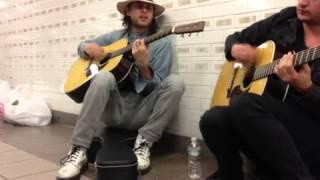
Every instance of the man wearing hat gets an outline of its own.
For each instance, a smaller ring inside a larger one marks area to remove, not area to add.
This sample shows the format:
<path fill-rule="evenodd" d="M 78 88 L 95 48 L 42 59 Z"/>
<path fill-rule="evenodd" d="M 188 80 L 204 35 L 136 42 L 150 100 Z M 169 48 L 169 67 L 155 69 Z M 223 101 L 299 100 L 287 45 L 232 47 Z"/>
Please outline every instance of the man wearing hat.
<path fill-rule="evenodd" d="M 138 130 L 138 134 L 134 148 L 138 163 L 138 169 L 143 173 L 150 169 L 150 149 L 155 141 L 159 140 L 165 128 L 172 118 L 180 101 L 182 95 L 184 91 L 184 85 L 182 81 L 179 77 L 169 74 L 172 58 L 172 46 L 169 38 L 163 38 L 147 46 L 142 38 L 154 33 L 158 30 L 156 18 L 164 12 L 165 8 L 150 0 L 127 0 L 117 3 L 117 9 L 123 16 L 123 23 L 124 29 L 111 32 L 100 36 L 92 40 L 81 42 L 78 48 L 78 53 L 81 58 L 86 59 L 100 59 L 103 55 L 103 50 L 100 46 L 106 46 L 120 39 L 125 38 L 132 44 L 132 56 L 135 62 L 135 66 L 125 81 L 118 85 L 113 74 L 109 72 L 98 73 L 91 82 L 90 86 L 86 93 L 81 111 L 71 138 L 72 147 L 64 160 L 63 167 L 58 171 L 57 180 L 79 179 L 81 174 L 86 168 L 88 163 L 87 161 L 86 152 L 93 138 L 101 133 L 107 127 L 117 127 L 134 130 Z"/>

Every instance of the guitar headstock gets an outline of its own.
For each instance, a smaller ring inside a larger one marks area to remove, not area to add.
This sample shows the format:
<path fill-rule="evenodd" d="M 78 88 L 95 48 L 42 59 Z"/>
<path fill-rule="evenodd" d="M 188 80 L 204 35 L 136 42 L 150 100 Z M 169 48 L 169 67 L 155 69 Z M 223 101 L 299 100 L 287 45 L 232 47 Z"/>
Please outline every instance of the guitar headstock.
<path fill-rule="evenodd" d="M 145 38 L 145 42 L 148 43 L 150 43 L 156 40 L 171 34 L 179 34 L 184 35 L 185 33 L 189 33 L 191 36 L 191 33 L 198 32 L 202 32 L 204 29 L 205 23 L 204 21 L 200 21 L 198 22 L 187 24 L 176 26 L 167 26 L 163 28 L 160 29 L 160 31 L 152 35 Z"/>
<path fill-rule="evenodd" d="M 187 24 L 177 26 L 173 26 L 172 29 L 172 33 L 175 34 L 183 34 L 188 33 L 201 32 L 203 31 L 205 26 L 205 22 L 204 21 L 200 21 L 198 22 Z"/>

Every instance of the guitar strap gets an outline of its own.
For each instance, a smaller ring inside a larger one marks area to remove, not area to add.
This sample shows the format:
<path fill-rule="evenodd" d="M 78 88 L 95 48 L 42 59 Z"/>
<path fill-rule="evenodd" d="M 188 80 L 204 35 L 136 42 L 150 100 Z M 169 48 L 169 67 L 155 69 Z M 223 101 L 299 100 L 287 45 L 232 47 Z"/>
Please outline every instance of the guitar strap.
<path fill-rule="evenodd" d="M 134 84 L 133 83 L 130 74 L 129 76 L 118 84 L 118 88 L 120 92 L 135 92 Z"/>

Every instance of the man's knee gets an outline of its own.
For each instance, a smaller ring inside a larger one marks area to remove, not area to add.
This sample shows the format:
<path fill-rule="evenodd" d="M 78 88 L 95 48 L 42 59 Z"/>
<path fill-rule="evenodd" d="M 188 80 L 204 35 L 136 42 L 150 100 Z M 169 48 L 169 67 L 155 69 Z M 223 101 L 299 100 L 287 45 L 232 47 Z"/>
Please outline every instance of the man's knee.
<path fill-rule="evenodd" d="M 251 127 L 261 123 L 261 119 L 256 118 L 257 115 L 259 115 L 267 113 L 266 104 L 264 101 L 263 97 L 262 97 L 258 95 L 248 93 L 244 93 L 234 98 L 232 101 L 230 105 L 230 109 L 229 109 L 233 126 L 237 129 L 242 131 L 242 132 L 246 133 L 247 130 L 251 128 Z"/>
<path fill-rule="evenodd" d="M 163 86 L 161 87 L 164 87 L 168 90 L 166 91 L 174 94 L 177 95 L 182 95 L 184 92 L 185 86 L 183 81 L 179 76 L 175 75 L 171 75 L 169 76 L 165 79 L 164 80 L 162 83 Z"/>
<path fill-rule="evenodd" d="M 199 123 L 200 129 L 203 134 L 207 133 L 206 132 L 220 129 L 224 129 L 225 125 L 227 122 L 229 117 L 227 108 L 222 108 L 218 107 L 220 108 L 213 108 L 205 112 L 202 116 Z"/>
<path fill-rule="evenodd" d="M 261 100 L 261 96 L 255 95 L 256 94 L 247 93 L 243 93 L 233 98 L 230 103 L 230 110 L 231 114 L 237 115 L 242 114 L 248 114 L 245 112 L 251 111 Z"/>
<path fill-rule="evenodd" d="M 203 133 L 203 132 L 207 131 L 207 130 L 210 126 L 210 121 L 215 117 L 213 116 L 212 115 L 212 109 L 211 109 L 207 111 L 201 116 L 201 118 L 199 122 L 200 131 Z"/>
<path fill-rule="evenodd" d="M 96 74 L 93 80 L 92 85 L 93 83 L 95 87 L 105 88 L 107 87 L 111 87 L 115 86 L 116 82 L 115 78 L 113 74 L 109 72 L 101 72 L 97 74 Z"/>

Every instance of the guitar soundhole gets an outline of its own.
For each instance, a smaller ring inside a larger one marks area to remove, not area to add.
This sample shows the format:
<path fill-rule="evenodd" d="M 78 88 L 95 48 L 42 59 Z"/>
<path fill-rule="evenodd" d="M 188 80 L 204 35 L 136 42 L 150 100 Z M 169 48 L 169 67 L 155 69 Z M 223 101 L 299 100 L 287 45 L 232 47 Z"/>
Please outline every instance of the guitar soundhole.
<path fill-rule="evenodd" d="M 255 67 L 250 67 L 246 73 L 245 78 L 244 76 L 243 83 L 244 87 L 245 87 L 249 86 L 253 79 L 254 74 L 255 70 Z"/>

